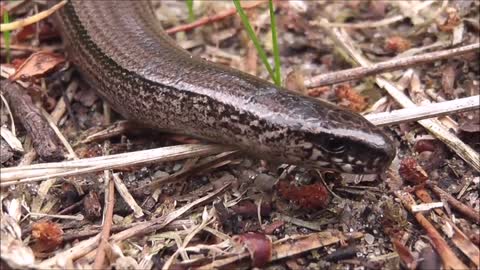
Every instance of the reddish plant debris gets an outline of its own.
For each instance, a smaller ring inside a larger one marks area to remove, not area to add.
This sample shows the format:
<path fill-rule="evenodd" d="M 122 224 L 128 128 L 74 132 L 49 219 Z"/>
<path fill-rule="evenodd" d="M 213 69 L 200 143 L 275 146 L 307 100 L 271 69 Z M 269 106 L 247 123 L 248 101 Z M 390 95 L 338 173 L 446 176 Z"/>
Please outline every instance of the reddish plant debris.
<path fill-rule="evenodd" d="M 358 112 L 365 110 L 368 105 L 367 100 L 367 98 L 361 95 L 356 91 L 348 84 L 341 84 L 335 88 L 335 93 L 336 95 L 339 99 L 338 105 L 345 107 L 353 111 Z"/>
<path fill-rule="evenodd" d="M 87 145 L 76 150 L 76 154 L 77 154 L 79 158 L 88 158 L 101 156 L 103 151 L 101 145 L 97 144 L 93 144 L 95 145 Z"/>
<path fill-rule="evenodd" d="M 417 153 L 421 153 L 427 151 L 434 152 L 436 149 L 435 141 L 433 140 L 420 140 L 415 143 L 414 148 Z"/>
<path fill-rule="evenodd" d="M 236 205 L 231 208 L 235 214 L 245 217 L 257 217 L 258 213 L 258 205 L 254 202 L 249 200 L 245 200 L 240 202 Z M 269 216 L 272 210 L 270 202 L 262 202 L 260 208 L 260 212 L 261 216 Z"/>
<path fill-rule="evenodd" d="M 85 197 L 83 203 L 85 217 L 90 220 L 95 220 L 101 217 L 102 213 L 102 206 L 101 206 L 97 192 L 93 191 L 90 191 Z"/>
<path fill-rule="evenodd" d="M 417 262 L 414 257 L 410 250 L 399 240 L 397 239 L 393 239 L 392 242 L 396 252 L 399 256 L 402 262 L 407 269 L 415 269 L 416 267 Z"/>
<path fill-rule="evenodd" d="M 11 61 L 11 65 L 17 70 L 19 69 L 21 65 L 25 62 L 27 58 L 16 58 Z"/>
<path fill-rule="evenodd" d="M 429 178 L 427 174 L 424 169 L 420 166 L 414 158 L 408 157 L 401 161 L 399 172 L 400 176 L 406 181 L 411 183 L 418 184 L 424 183 Z"/>
<path fill-rule="evenodd" d="M 272 253 L 272 242 L 270 238 L 263 234 L 249 232 L 251 233 L 247 233 L 240 235 L 235 236 L 231 239 L 237 244 L 245 246 L 250 254 L 252 261 L 254 267 L 262 267 L 266 265 L 270 260 Z"/>
<path fill-rule="evenodd" d="M 41 41 L 45 41 L 59 36 L 58 34 L 52 26 L 51 24 L 45 22 L 45 21 L 41 21 L 37 23 L 39 28 L 38 35 L 38 39 Z M 37 26 L 36 24 L 32 24 L 24 27 L 18 32 L 16 33 L 15 38 L 17 42 L 25 42 L 34 38 L 37 32 Z"/>
<path fill-rule="evenodd" d="M 270 224 L 265 225 L 263 230 L 267 235 L 271 235 L 275 233 L 275 231 L 280 230 L 285 224 L 286 223 L 282 220 L 278 220 L 276 221 L 275 221 Z"/>
<path fill-rule="evenodd" d="M 23 63 L 17 70 L 10 78 L 10 79 L 14 81 L 20 79 L 27 79 L 39 77 L 43 76 L 47 73 L 53 70 L 65 62 L 65 58 L 59 55 L 47 52 L 38 52 L 33 54 L 26 60 Z"/>
<path fill-rule="evenodd" d="M 63 240 L 63 231 L 59 225 L 50 221 L 44 221 L 46 222 L 41 222 L 33 224 L 32 229 L 32 236 L 35 241 L 34 245 L 31 247 L 37 252 L 50 252 L 54 250 L 59 247 Z"/>
<path fill-rule="evenodd" d="M 393 36 L 386 39 L 384 47 L 386 51 L 390 52 L 399 53 L 403 52 L 411 48 L 411 44 L 410 41 L 402 37 L 398 36 Z"/>
<path fill-rule="evenodd" d="M 320 87 L 312 88 L 307 90 L 307 95 L 313 97 L 319 97 L 323 95 L 329 91 L 330 91 L 330 86 L 322 86 L 324 87 Z"/>
<path fill-rule="evenodd" d="M 317 183 L 303 186 L 299 187 L 292 185 L 285 181 L 280 181 L 278 184 L 278 190 L 281 196 L 285 198 L 294 202 L 302 207 L 312 209 L 321 209 L 325 208 L 328 204 L 330 200 L 329 194 L 326 188 L 321 184 Z"/>
<path fill-rule="evenodd" d="M 447 32 L 448 33 L 453 31 L 461 22 L 461 18 L 459 14 L 458 13 L 457 9 L 450 7 L 446 9 L 447 14 L 447 18 L 445 22 L 443 24 L 439 25 L 438 26 L 439 30 L 443 32 Z"/>

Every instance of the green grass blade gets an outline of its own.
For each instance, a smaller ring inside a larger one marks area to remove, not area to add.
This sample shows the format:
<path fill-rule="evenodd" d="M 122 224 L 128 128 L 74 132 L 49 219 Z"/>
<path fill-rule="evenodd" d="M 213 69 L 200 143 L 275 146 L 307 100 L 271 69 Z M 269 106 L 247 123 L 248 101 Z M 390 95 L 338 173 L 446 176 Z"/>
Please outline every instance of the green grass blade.
<path fill-rule="evenodd" d="M 274 7 L 273 0 L 269 0 L 269 6 L 271 23 L 272 39 L 274 62 L 275 79 L 274 80 L 277 86 L 281 86 L 281 71 L 280 56 L 278 42 L 277 33 L 276 22 L 275 11 Z"/>
<path fill-rule="evenodd" d="M 189 21 L 191 22 L 195 20 L 195 16 L 193 8 L 193 0 L 186 0 L 187 7 L 188 9 L 189 17 Z"/>
<path fill-rule="evenodd" d="M 3 31 L 3 36 L 5 44 L 6 54 L 6 62 L 9 63 L 10 63 L 10 39 L 11 41 L 10 31 L 5 31 L 4 33 Z M 3 23 L 10 23 L 10 21 L 9 16 L 7 11 L 5 11 L 3 15 Z"/>
<path fill-rule="evenodd" d="M 251 26 L 248 18 L 240 4 L 240 0 L 233 0 L 233 2 L 235 6 L 249 37 L 252 41 L 258 53 L 261 60 L 265 66 L 271 77 L 277 84 L 276 79 L 276 78 L 273 70 L 268 61 L 268 60 L 267 56 L 258 39 L 252 27 Z"/>

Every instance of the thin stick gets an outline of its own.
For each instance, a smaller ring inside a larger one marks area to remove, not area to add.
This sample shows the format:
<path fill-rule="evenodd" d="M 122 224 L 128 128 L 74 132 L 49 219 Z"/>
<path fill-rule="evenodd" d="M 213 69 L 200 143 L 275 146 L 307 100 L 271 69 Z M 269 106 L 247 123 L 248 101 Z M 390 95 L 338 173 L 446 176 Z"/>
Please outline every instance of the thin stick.
<path fill-rule="evenodd" d="M 105 198 L 106 208 L 104 219 L 104 223 L 102 229 L 100 241 L 97 251 L 93 266 L 93 269 L 102 269 L 104 265 L 105 256 L 111 229 L 113 221 L 114 197 L 114 182 L 111 177 L 111 173 L 107 170 L 105 172 L 105 178 L 108 183 L 108 187 L 105 191 Z"/>
<path fill-rule="evenodd" d="M 403 69 L 414 66 L 433 62 L 439 60 L 467 54 L 474 52 L 480 48 L 480 43 L 476 43 L 456 48 L 426 53 L 419 55 L 398 58 L 365 66 L 358 67 L 319 75 L 305 81 L 306 87 L 310 88 L 333 84 L 352 80 L 361 79 L 367 76 Z"/>
<path fill-rule="evenodd" d="M 415 217 L 420 225 L 423 227 L 430 239 L 432 244 L 440 256 L 442 260 L 444 265 L 444 269 L 468 269 L 466 265 L 458 258 L 448 245 L 448 243 L 444 240 L 440 234 L 436 229 L 428 220 L 422 213 L 412 213 L 412 206 L 416 205 L 415 201 L 411 195 L 405 192 L 400 191 L 395 192 L 396 197 L 400 199 L 402 203 Z"/>
<path fill-rule="evenodd" d="M 459 201 L 447 192 L 440 188 L 436 185 L 432 183 L 428 183 L 427 186 L 439 196 L 447 201 L 452 207 L 456 209 L 460 212 L 466 217 L 477 224 L 478 225 L 480 225 L 480 214 L 477 212 L 472 208 L 466 205 Z"/>
<path fill-rule="evenodd" d="M 384 112 L 365 115 L 365 118 L 374 124 L 378 126 L 395 125 L 403 122 L 407 122 L 447 115 L 471 110 L 480 109 L 480 95 L 453 100 L 416 107 L 401 109 L 388 112 Z"/>
<path fill-rule="evenodd" d="M 172 34 L 177 32 L 188 31 L 200 26 L 203 25 L 224 19 L 225 18 L 233 15 L 236 14 L 237 10 L 235 8 L 231 8 L 214 16 L 211 16 L 203 17 L 191 23 L 177 26 L 166 30 L 167 34 Z M 257 1 L 243 5 L 242 6 L 243 9 L 250 9 L 260 5 L 261 4 L 265 2 L 266 1 Z"/>

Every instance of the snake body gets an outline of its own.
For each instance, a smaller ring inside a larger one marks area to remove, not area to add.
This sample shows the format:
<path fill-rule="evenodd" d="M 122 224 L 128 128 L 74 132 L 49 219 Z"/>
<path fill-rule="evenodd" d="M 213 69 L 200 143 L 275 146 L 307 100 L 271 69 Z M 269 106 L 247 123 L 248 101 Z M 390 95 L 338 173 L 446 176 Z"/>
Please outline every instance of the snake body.
<path fill-rule="evenodd" d="M 128 119 L 142 123 L 161 130 L 195 136 L 216 143 L 235 146 L 250 155 L 263 159 L 315 168 L 326 168 L 349 173 L 365 174 L 382 172 L 396 155 L 392 142 L 383 132 L 359 115 L 326 102 L 291 92 L 261 79 L 228 67 L 206 61 L 192 55 L 177 45 L 162 29 L 148 1 L 121 0 L 83 1 L 70 0 L 57 15 L 58 27 L 68 50 L 69 57 L 83 76 L 112 107 Z"/>

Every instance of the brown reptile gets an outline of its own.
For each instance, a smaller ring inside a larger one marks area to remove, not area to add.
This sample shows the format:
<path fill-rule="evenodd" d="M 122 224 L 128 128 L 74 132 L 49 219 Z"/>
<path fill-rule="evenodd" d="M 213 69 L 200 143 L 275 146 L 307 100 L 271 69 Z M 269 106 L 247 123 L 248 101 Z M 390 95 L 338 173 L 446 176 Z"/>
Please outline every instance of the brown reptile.
<path fill-rule="evenodd" d="M 67 48 L 69 57 L 84 77 L 113 108 L 127 118 L 161 130 L 195 136 L 216 143 L 235 146 L 250 155 L 264 159 L 308 167 L 326 168 L 348 173 L 365 174 L 383 172 L 395 156 L 395 149 L 391 140 L 378 128 L 359 115 L 326 102 L 292 92 L 261 79 L 231 68 L 200 59 L 181 48 L 164 32 L 151 8 L 149 1 L 107 1 L 69 1 L 57 15 L 57 23 Z"/>

